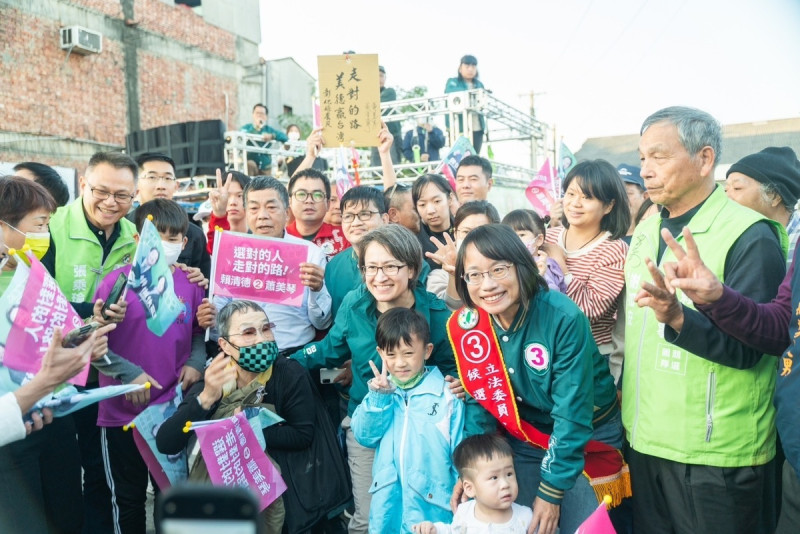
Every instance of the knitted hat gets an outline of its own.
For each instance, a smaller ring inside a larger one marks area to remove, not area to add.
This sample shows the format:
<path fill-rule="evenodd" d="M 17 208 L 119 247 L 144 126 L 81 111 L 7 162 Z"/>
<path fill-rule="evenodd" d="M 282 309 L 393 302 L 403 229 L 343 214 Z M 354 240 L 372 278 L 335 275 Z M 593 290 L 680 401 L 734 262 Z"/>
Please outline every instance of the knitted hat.
<path fill-rule="evenodd" d="M 625 164 L 620 164 L 617 168 L 617 170 L 624 183 L 629 183 L 637 185 L 644 191 L 646 190 L 644 182 L 640 175 L 641 169 L 638 167 Z"/>
<path fill-rule="evenodd" d="M 793 207 L 800 197 L 800 164 L 794 151 L 789 147 L 768 147 L 757 153 L 746 156 L 731 166 L 726 173 L 726 177 L 735 172 L 743 174 L 761 183 L 772 185 L 786 205 Z"/>

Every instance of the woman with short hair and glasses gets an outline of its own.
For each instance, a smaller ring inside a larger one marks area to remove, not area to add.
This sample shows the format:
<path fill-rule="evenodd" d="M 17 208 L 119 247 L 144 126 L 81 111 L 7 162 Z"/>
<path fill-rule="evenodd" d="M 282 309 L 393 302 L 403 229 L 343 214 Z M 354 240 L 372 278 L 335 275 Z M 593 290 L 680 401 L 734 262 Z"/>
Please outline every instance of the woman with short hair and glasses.
<path fill-rule="evenodd" d="M 498 224 L 488 224 L 473 229 L 462 241 L 456 261 L 455 272 L 458 293 L 465 305 L 448 320 L 448 330 L 463 384 L 472 397 L 467 400 L 466 435 L 502 430 L 515 452 L 514 462 L 519 486 L 518 504 L 532 506 L 534 512 L 532 528 L 543 534 L 552 534 L 560 523 L 561 532 L 573 532 L 599 504 L 596 495 L 611 494 L 616 504 L 626 493 L 626 468 L 617 449 L 622 443 L 622 428 L 615 387 L 606 363 L 593 340 L 587 318 L 569 298 L 561 293 L 549 290 L 528 250 L 510 227 Z"/>
<path fill-rule="evenodd" d="M 189 444 L 192 435 L 183 431 L 186 422 L 225 418 L 234 415 L 243 407 L 265 406 L 284 419 L 283 423 L 264 428 L 263 433 L 267 446 L 265 450 L 280 468 L 282 476 L 288 487 L 285 493 L 262 512 L 261 516 L 265 532 L 278 534 L 284 525 L 289 532 L 307 532 L 320 522 L 325 523 L 329 512 L 337 510 L 349 499 L 344 461 L 336 444 L 334 429 L 307 372 L 294 361 L 280 356 L 272 331 L 274 326 L 258 303 L 245 300 L 234 300 L 223 307 L 217 316 L 220 352 L 207 368 L 204 378 L 191 387 L 175 413 L 161 425 L 156 436 L 157 447 L 163 454 L 177 454 Z M 190 480 L 208 481 L 206 466 L 199 454 L 190 472 Z"/>
<path fill-rule="evenodd" d="M 381 367 L 381 360 L 376 349 L 375 334 L 378 316 L 395 307 L 413 308 L 424 316 L 431 328 L 431 340 L 434 347 L 429 363 L 439 368 L 443 375 L 455 376 L 455 367 L 451 348 L 445 334 L 445 326 L 449 313 L 443 302 L 428 292 L 418 280 L 423 267 L 422 249 L 415 235 L 400 225 L 391 224 L 377 227 L 358 240 L 358 266 L 362 273 L 364 284 L 348 293 L 343 300 L 329 332 L 323 340 L 310 344 L 292 356 L 308 369 L 341 367 L 351 359 L 352 381 L 347 417 L 342 424 L 346 431 L 347 447 L 355 501 L 355 512 L 350 524 L 350 531 L 366 532 L 370 498 L 369 489 L 372 479 L 372 465 L 374 450 L 362 446 L 356 441 L 350 428 L 350 417 L 368 392 L 367 382 L 374 377 L 369 362 Z"/>

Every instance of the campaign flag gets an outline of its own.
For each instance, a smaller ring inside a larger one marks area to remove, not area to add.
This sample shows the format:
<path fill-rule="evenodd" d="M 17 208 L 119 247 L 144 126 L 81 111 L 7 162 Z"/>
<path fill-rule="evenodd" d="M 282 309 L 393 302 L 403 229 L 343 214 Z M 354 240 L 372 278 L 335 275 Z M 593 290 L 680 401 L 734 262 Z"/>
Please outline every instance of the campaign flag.
<path fill-rule="evenodd" d="M 444 175 L 450 183 L 455 192 L 456 187 L 456 176 L 458 165 L 463 158 L 477 153 L 469 140 L 464 136 L 460 136 L 440 164 L 433 172 Z"/>
<path fill-rule="evenodd" d="M 287 486 L 277 470 L 260 446 L 244 413 L 239 413 L 231 417 L 219 420 L 216 424 L 199 427 L 195 429 L 202 456 L 205 462 L 212 484 L 231 487 L 249 487 L 260 501 L 259 511 L 263 510 L 282 494 L 286 490 Z"/>
<path fill-rule="evenodd" d="M 125 384 L 100 387 L 91 389 L 79 390 L 73 385 L 64 385 L 35 404 L 31 411 L 40 410 L 44 408 L 49 408 L 55 417 L 67 415 L 97 402 L 145 388 L 147 386 L 140 384 Z"/>
<path fill-rule="evenodd" d="M 158 336 L 162 336 L 185 309 L 184 305 L 175 294 L 171 266 L 165 261 L 160 235 L 151 220 L 145 220 L 139 237 L 139 241 L 128 278 L 129 289 L 136 294 L 145 310 L 147 328 Z"/>
<path fill-rule="evenodd" d="M 342 146 L 335 152 L 334 180 L 339 198 L 343 196 L 345 192 L 354 186 L 355 184 L 348 171 L 348 167 L 350 160 L 347 153 L 347 149 Z"/>
<path fill-rule="evenodd" d="M 549 215 L 551 207 L 554 202 L 553 191 L 554 175 L 552 167 L 548 158 L 537 175 L 530 183 L 526 189 L 526 196 L 536 212 L 542 217 Z"/>
<path fill-rule="evenodd" d="M 168 455 L 159 452 L 155 439 L 160 426 L 175 413 L 183 398 L 181 383 L 175 387 L 175 397 L 170 401 L 165 403 L 150 405 L 135 418 L 131 427 L 135 443 L 158 487 L 162 491 L 188 478 L 188 459 L 186 450 L 182 449 L 180 453 Z"/>
<path fill-rule="evenodd" d="M 567 174 L 577 162 L 577 158 L 575 156 L 569 149 L 563 141 L 562 141 L 560 145 L 557 169 L 557 179 L 554 185 L 556 187 L 555 192 L 557 198 L 562 197 L 561 185 Z"/>
<path fill-rule="evenodd" d="M 308 261 L 309 248 L 306 244 L 297 243 L 263 236 L 227 231 L 217 230 L 214 241 L 213 260 L 209 295 L 211 299 L 218 296 L 272 303 L 298 307 L 302 305 L 304 287 L 300 278 L 300 263 Z"/>
<path fill-rule="evenodd" d="M 575 534 L 617 534 L 612 524 L 607 510 L 607 506 L 611 501 L 611 497 L 606 495 L 603 502 L 597 508 L 576 530 Z"/>
<path fill-rule="evenodd" d="M 62 328 L 62 336 L 83 325 L 83 321 L 69 303 L 55 281 L 36 257 L 28 250 L 23 261 L 22 253 L 16 252 L 17 268 L 8 289 L 0 298 L 0 314 L 3 318 L 0 325 L 0 332 L 8 334 L 3 339 L 5 343 L 2 364 L 12 369 L 34 373 L 40 370 L 42 360 L 50 345 L 56 327 Z M 88 375 L 90 365 L 87 361 L 86 367 L 68 382 L 79 385 L 85 385 Z"/>

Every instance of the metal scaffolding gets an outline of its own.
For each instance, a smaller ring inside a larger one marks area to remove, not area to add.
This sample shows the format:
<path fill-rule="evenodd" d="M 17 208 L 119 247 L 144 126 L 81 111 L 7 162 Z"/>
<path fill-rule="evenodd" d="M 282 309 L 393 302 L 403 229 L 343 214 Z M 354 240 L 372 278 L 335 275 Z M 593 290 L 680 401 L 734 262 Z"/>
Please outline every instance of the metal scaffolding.
<path fill-rule="evenodd" d="M 535 162 L 537 151 L 546 151 L 546 140 L 549 127 L 534 117 L 503 102 L 483 88 L 432 97 L 420 97 L 381 103 L 382 118 L 385 122 L 444 116 L 449 126 L 447 148 L 453 145 L 461 134 L 471 139 L 472 134 L 470 112 L 482 113 L 486 120 L 486 133 L 491 142 L 518 141 L 528 141 L 531 153 L 530 161 Z M 228 168 L 247 172 L 247 154 L 251 153 L 298 157 L 305 153 L 305 142 L 300 141 L 284 143 L 277 141 L 264 142 L 260 135 L 228 130 L 225 134 L 225 161 Z M 492 160 L 494 181 L 499 185 L 524 188 L 536 175 L 538 169 L 516 166 Z M 400 182 L 409 182 L 426 173 L 434 171 L 441 161 L 420 163 L 403 163 L 394 166 Z M 359 172 L 364 183 L 373 183 L 381 180 L 382 168 L 372 162 L 369 166 L 360 167 Z M 332 161 L 335 148 L 323 149 L 320 155 Z M 361 152 L 361 161 L 368 161 L 369 150 Z M 464 125 L 464 131 L 458 132 L 458 124 Z M 394 141 L 402 143 L 402 138 Z"/>

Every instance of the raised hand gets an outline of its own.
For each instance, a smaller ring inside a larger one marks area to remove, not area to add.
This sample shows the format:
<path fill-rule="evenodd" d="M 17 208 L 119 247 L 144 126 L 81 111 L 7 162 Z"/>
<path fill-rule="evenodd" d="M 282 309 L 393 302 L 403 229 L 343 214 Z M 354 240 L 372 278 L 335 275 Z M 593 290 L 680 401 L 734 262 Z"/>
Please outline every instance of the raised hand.
<path fill-rule="evenodd" d="M 208 409 L 223 397 L 223 391 L 231 382 L 235 383 L 237 376 L 236 366 L 230 366 L 230 357 L 224 353 L 221 352 L 214 358 L 205 371 L 204 380 L 204 388 L 198 397 L 203 408 Z"/>
<path fill-rule="evenodd" d="M 369 364 L 374 374 L 374 378 L 370 381 L 373 388 L 380 390 L 388 390 L 392 388 L 388 380 L 387 373 L 387 369 L 385 363 L 382 364 L 382 370 L 379 372 L 376 366 L 372 360 L 369 360 Z"/>
<path fill-rule="evenodd" d="M 662 229 L 661 234 L 667 245 L 672 251 L 676 258 L 677 262 L 667 262 L 663 265 L 665 273 L 665 280 L 669 288 L 680 288 L 689 299 L 700 305 L 713 303 L 723 295 L 723 285 L 717 277 L 704 263 L 700 257 L 698 248 L 691 232 L 688 227 L 684 227 L 683 232 L 686 249 L 685 251 L 672 236 L 667 229 Z"/>
<path fill-rule="evenodd" d="M 455 266 L 457 254 L 456 244 L 446 231 L 444 235 L 445 243 L 443 243 L 433 236 L 430 237 L 430 240 L 437 248 L 436 252 L 425 252 L 426 256 L 442 266 L 442 267 L 449 275 L 454 275 L 455 271 Z"/>
<path fill-rule="evenodd" d="M 683 309 L 674 292 L 667 284 L 663 276 L 651 259 L 646 258 L 646 265 L 653 279 L 653 283 L 642 282 L 640 291 L 633 298 L 639 307 L 649 307 L 653 310 L 658 321 L 668 325 L 677 331 L 681 330 L 684 318 Z"/>
<path fill-rule="evenodd" d="M 230 186 L 232 178 L 232 174 L 228 173 L 224 185 L 222 182 L 222 173 L 221 169 L 216 169 L 216 182 L 219 187 L 209 190 L 209 198 L 214 215 L 218 218 L 222 218 L 226 217 L 228 200 L 230 195 Z"/>

